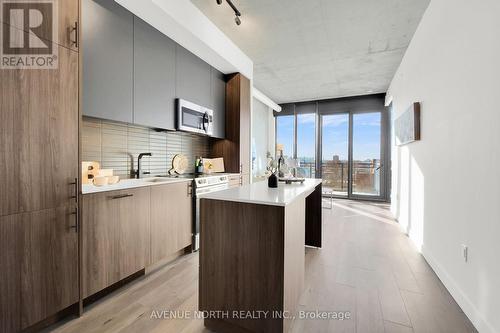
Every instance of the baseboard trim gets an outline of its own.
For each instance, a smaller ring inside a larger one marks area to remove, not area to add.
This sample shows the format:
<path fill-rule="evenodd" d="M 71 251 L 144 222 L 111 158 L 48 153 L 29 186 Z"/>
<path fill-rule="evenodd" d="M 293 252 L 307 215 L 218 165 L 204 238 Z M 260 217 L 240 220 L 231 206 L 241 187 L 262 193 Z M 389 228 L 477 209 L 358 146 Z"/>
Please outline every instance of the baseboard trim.
<path fill-rule="evenodd" d="M 117 282 L 107 287 L 88 296 L 83 299 L 83 305 L 84 307 L 97 301 L 111 294 L 115 291 L 126 285 L 126 284 L 145 275 L 145 269 L 141 269 L 141 270 L 128 276 Z"/>
<path fill-rule="evenodd" d="M 429 250 L 422 246 L 422 254 L 426 260 L 463 311 L 477 330 L 481 333 L 499 333 L 484 317 L 481 312 L 477 309 L 467 296 L 458 285 L 455 281 L 435 258 Z"/>

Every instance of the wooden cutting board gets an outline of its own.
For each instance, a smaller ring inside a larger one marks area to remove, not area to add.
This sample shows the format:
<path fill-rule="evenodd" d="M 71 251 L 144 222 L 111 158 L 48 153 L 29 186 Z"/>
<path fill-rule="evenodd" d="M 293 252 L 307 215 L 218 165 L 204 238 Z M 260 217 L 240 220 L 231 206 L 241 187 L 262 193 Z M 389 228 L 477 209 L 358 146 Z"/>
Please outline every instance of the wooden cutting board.
<path fill-rule="evenodd" d="M 175 155 L 172 161 L 172 167 L 174 171 L 178 174 L 182 174 L 185 173 L 185 172 L 188 167 L 188 161 L 187 157 L 181 154 L 176 154 L 178 155 Z"/>

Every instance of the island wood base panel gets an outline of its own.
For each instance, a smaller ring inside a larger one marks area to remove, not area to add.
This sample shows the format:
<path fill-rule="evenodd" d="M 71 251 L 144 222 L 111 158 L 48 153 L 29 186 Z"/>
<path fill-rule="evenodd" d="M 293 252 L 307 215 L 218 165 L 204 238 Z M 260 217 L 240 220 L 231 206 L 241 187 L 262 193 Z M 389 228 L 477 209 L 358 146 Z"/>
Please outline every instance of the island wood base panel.
<path fill-rule="evenodd" d="M 305 222 L 305 198 L 298 198 L 286 207 L 206 199 L 201 198 L 200 225 L 200 311 L 228 311 L 228 318 L 206 319 L 204 324 L 209 328 L 218 332 L 287 332 L 292 321 L 269 316 L 252 320 L 232 317 L 233 311 L 269 311 L 269 313 L 288 313 L 294 316 L 304 284 Z"/>

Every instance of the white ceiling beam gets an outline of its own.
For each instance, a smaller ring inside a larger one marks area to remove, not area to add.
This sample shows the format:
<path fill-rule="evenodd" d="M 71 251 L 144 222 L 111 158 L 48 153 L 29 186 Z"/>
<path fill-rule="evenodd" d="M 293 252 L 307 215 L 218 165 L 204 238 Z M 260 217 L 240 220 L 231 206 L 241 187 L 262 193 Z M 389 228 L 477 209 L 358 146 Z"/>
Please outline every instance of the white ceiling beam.
<path fill-rule="evenodd" d="M 259 90 L 253 86 L 252 91 L 252 96 L 269 107 L 273 110 L 279 112 L 281 112 L 282 108 L 263 93 Z"/>

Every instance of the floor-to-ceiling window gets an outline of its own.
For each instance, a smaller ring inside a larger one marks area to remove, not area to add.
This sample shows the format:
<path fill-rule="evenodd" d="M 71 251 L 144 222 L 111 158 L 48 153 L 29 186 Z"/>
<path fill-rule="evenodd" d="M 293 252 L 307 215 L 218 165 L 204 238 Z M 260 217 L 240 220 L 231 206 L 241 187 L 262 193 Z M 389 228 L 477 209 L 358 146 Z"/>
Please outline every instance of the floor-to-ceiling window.
<path fill-rule="evenodd" d="M 385 112 L 383 95 L 313 102 L 315 106 L 311 108 L 311 103 L 306 107 L 300 103 L 287 105 L 283 114 L 276 114 L 276 144 L 282 144 L 286 156 L 293 157 L 298 161 L 297 176 L 323 179 L 324 195 L 339 197 L 371 199 L 387 199 L 387 173 L 383 161 L 387 159 L 386 136 L 388 118 Z"/>
<path fill-rule="evenodd" d="M 316 162 L 316 113 L 306 113 L 304 114 L 297 114 L 297 143 L 296 147 L 297 171 L 297 176 L 311 178 L 315 178 L 316 170 L 315 164 Z"/>
<path fill-rule="evenodd" d="M 283 150 L 283 154 L 285 157 L 292 158 L 294 155 L 295 126 L 295 115 L 285 115 L 276 118 L 276 146 Z M 277 148 L 277 150 L 277 156 L 279 153 Z"/>
<path fill-rule="evenodd" d="M 352 190 L 353 195 L 368 196 L 380 196 L 381 192 L 381 165 L 382 112 L 371 112 L 369 113 L 354 114 L 352 118 Z"/>
<path fill-rule="evenodd" d="M 349 113 L 339 113 L 341 114 L 324 115 L 321 117 L 322 127 L 321 134 L 322 132 L 322 153 L 321 174 L 324 181 L 323 185 L 329 194 L 343 196 L 348 196 L 349 166 Z"/>

